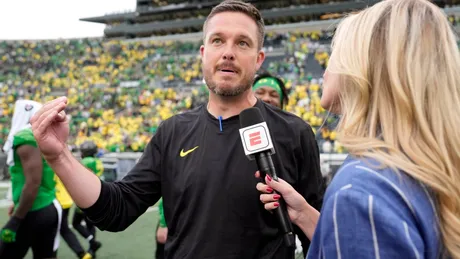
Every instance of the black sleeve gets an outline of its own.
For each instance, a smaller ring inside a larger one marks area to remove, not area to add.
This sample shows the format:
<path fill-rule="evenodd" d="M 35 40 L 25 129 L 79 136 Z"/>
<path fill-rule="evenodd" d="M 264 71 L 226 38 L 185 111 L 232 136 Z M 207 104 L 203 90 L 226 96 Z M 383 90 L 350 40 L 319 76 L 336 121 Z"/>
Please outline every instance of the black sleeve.
<path fill-rule="evenodd" d="M 86 209 L 82 209 L 89 219 L 100 229 L 115 232 L 122 231 L 128 227 L 141 215 L 146 211 L 148 207 L 154 205 L 161 197 L 161 142 L 160 127 L 157 133 L 150 141 L 146 147 L 143 154 L 135 166 L 124 178 L 119 181 L 113 182 L 106 182 L 102 181 L 101 192 L 98 199 L 95 204 Z"/>
<path fill-rule="evenodd" d="M 299 157 L 298 166 L 299 179 L 294 187 L 306 200 L 308 203 L 319 211 L 321 207 L 325 188 L 321 171 L 319 149 L 314 134 L 310 126 L 307 125 L 301 129 L 300 136 L 300 146 L 296 152 L 297 157 Z M 306 255 L 310 244 L 310 240 L 306 236 L 297 226 L 294 226 L 295 233 L 297 234 L 302 244 L 304 255 Z"/>

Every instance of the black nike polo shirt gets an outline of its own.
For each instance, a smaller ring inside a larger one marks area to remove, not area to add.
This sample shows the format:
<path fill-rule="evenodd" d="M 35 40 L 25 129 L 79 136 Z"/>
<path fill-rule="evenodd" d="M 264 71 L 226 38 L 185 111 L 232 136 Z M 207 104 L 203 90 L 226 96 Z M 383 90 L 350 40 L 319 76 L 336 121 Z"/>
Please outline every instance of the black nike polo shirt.
<path fill-rule="evenodd" d="M 278 230 L 278 224 L 274 215 L 264 209 L 255 186 L 260 180 L 253 176 L 257 170 L 256 162 L 248 160 L 244 153 L 239 133 L 239 116 L 234 116 L 222 121 L 221 127 L 218 119 L 212 116 L 203 105 L 193 110 L 173 116 L 162 124 L 147 146 L 142 156 L 134 168 L 120 181 L 109 183 L 103 182 L 100 196 L 93 206 L 84 210 L 87 215 L 101 230 L 122 231 L 135 221 L 148 207 L 154 205 L 163 195 L 165 216 L 168 229 L 168 238 L 165 246 L 166 258 L 211 259 L 277 258 L 283 259 L 293 258 L 293 250 L 285 247 L 282 234 Z M 322 201 L 323 188 L 318 147 L 310 126 L 298 117 L 258 100 L 255 106 L 260 109 L 270 131 L 276 153 L 272 158 L 279 176 L 291 184 L 313 206 L 319 209 Z M 309 242 L 300 229 L 296 228 L 303 245 L 308 246 Z"/>

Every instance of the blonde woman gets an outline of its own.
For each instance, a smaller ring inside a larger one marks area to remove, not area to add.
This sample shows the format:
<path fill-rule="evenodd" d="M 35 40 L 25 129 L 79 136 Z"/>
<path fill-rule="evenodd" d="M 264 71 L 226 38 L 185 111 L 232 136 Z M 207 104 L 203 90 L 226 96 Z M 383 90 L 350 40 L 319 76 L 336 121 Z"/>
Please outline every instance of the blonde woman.
<path fill-rule="evenodd" d="M 260 197 L 267 210 L 277 208 L 280 197 L 266 192 L 268 187 L 279 191 L 286 202 L 291 220 L 301 228 L 312 241 L 308 258 L 460 258 L 460 129 L 460 56 L 455 37 L 443 12 L 427 0 L 387 0 L 347 18 L 340 24 L 335 35 L 330 63 L 324 76 L 324 88 L 321 103 L 323 107 L 342 115 L 342 120 L 338 128 L 341 142 L 351 154 L 328 187 L 320 215 L 284 181 L 275 182 L 266 175 L 265 182 L 269 185 L 258 184 L 257 189 L 263 193 Z"/>

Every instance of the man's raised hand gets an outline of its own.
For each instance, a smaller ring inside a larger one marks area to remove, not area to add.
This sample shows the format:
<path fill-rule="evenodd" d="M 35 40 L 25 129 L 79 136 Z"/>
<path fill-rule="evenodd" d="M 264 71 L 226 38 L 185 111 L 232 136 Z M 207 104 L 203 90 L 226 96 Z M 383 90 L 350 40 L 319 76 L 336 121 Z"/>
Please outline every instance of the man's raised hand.
<path fill-rule="evenodd" d="M 64 111 L 67 105 L 67 97 L 61 97 L 46 103 L 30 120 L 33 133 L 39 148 L 44 157 L 48 161 L 52 161 L 57 159 L 67 147 L 67 141 L 69 133 L 69 122 Z"/>

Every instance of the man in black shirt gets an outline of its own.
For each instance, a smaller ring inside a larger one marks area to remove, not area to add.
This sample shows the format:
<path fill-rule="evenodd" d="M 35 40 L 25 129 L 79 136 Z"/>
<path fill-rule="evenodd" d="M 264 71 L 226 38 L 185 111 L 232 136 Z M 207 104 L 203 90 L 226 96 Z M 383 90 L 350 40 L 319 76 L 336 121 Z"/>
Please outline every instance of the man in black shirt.
<path fill-rule="evenodd" d="M 242 110 L 254 106 L 260 109 L 268 125 L 276 152 L 273 159 L 280 177 L 294 186 L 312 206 L 318 209 L 321 203 L 322 189 L 318 148 L 311 128 L 301 119 L 257 99 L 251 89 L 255 73 L 261 66 L 265 58 L 263 50 L 264 24 L 259 12 L 255 7 L 240 1 L 230 0 L 222 3 L 214 8 L 204 24 L 204 44 L 201 48 L 203 74 L 210 92 L 208 105 L 175 116 L 163 122 L 147 146 L 137 165 L 121 181 L 109 183 L 101 181 L 78 162 L 64 146 L 68 135 L 68 124 L 64 111 L 67 100 L 64 96 L 45 105 L 32 120 L 33 129 L 43 155 L 60 178 L 76 203 L 101 230 L 122 231 L 130 225 L 162 196 L 164 200 L 164 211 L 168 229 L 168 236 L 165 248 L 166 258 L 198 258 L 221 259 L 260 258 L 293 258 L 294 248 L 285 247 L 275 216 L 265 210 L 259 201 L 259 194 L 255 187 L 259 180 L 255 178 L 256 162 L 245 157 L 239 134 L 239 115 Z M 308 239 L 297 230 L 304 244 L 308 244 Z"/>

